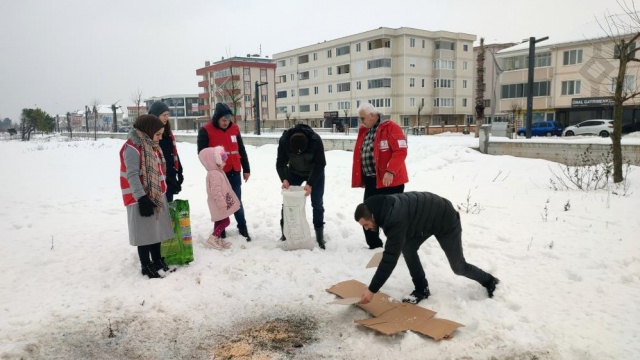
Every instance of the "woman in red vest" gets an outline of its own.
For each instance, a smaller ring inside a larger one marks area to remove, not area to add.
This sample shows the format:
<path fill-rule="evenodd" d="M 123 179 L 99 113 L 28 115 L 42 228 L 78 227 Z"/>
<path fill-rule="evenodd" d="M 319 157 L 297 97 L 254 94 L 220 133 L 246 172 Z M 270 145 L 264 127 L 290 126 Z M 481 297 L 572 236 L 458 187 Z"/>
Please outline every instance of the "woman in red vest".
<path fill-rule="evenodd" d="M 246 182 L 250 176 L 250 171 L 248 157 L 241 137 L 239 128 L 232 120 L 232 112 L 228 105 L 221 103 L 217 103 L 212 117 L 212 121 L 202 126 L 198 132 L 197 141 L 198 154 L 203 149 L 209 147 L 221 146 L 226 150 L 228 157 L 225 167 L 223 169 L 233 189 L 240 201 L 240 209 L 234 213 L 239 232 L 247 241 L 251 241 L 248 231 L 242 203 L 241 189 L 242 179 Z M 226 237 L 226 231 L 221 234 L 222 239 Z"/>
<path fill-rule="evenodd" d="M 159 270 L 167 271 L 169 268 L 161 256 L 160 243 L 174 236 L 165 194 L 168 188 L 165 181 L 166 167 L 164 158 L 158 143 L 162 136 L 164 129 L 164 125 L 158 117 L 151 115 L 141 115 L 136 120 L 126 142 L 120 150 L 120 183 L 124 204 L 127 210 L 129 237 L 130 245 L 137 246 L 143 275 L 153 278 L 161 278 Z"/>

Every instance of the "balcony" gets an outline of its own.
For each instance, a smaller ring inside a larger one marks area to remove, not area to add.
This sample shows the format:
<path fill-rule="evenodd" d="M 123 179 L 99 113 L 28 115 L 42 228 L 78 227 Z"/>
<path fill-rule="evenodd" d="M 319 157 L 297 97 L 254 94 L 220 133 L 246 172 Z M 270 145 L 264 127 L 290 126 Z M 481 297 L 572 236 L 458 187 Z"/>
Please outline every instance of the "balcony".
<path fill-rule="evenodd" d="M 209 84 L 208 80 L 203 80 L 198 82 L 198 87 L 205 88 L 206 88 L 210 85 Z"/>
<path fill-rule="evenodd" d="M 198 107 L 198 111 L 209 111 L 211 107 L 209 106 L 211 105 L 199 105 Z"/>
<path fill-rule="evenodd" d="M 198 94 L 198 97 L 202 99 L 209 99 L 209 93 L 202 93 Z"/>

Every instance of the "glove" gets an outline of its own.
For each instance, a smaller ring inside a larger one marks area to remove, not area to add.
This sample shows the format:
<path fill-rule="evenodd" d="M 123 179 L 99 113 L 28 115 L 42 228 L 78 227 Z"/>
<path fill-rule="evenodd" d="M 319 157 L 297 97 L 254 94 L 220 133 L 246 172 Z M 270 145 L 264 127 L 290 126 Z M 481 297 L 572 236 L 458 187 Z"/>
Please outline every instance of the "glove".
<path fill-rule="evenodd" d="M 184 179 L 182 172 L 183 171 L 180 171 L 177 173 L 178 183 L 180 185 L 183 183 Z"/>
<path fill-rule="evenodd" d="M 153 215 L 154 213 L 154 209 L 157 205 L 150 200 L 147 195 L 141 197 L 137 200 L 138 202 L 140 215 L 143 217 L 149 217 Z"/>
<path fill-rule="evenodd" d="M 174 194 L 178 194 L 181 190 L 181 186 L 180 185 L 174 178 L 169 178 L 169 176 L 166 180 L 168 187 L 172 190 Z"/>

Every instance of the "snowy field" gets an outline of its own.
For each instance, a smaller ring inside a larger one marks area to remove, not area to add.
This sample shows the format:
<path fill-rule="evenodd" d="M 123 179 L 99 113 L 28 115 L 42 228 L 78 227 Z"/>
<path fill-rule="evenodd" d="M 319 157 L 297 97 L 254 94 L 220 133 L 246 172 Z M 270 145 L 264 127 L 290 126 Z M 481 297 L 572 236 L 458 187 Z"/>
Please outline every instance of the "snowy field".
<path fill-rule="evenodd" d="M 205 171 L 197 158 L 195 144 L 177 143 L 186 173 L 182 192 L 176 197 L 190 201 L 195 261 L 162 279 L 149 280 L 141 275 L 136 249 L 128 244 L 126 213 L 120 196 L 118 152 L 123 140 L 67 140 L 54 137 L 37 137 L 30 142 L 0 139 L 0 152 L 4 157 L 0 195 L 0 359 L 213 359 L 219 346 L 245 328 L 275 319 L 303 319 L 313 324 L 313 340 L 287 354 L 274 352 L 259 358 L 339 359 L 637 359 L 640 349 L 640 220 L 640 168 L 631 166 L 627 187 L 585 192 L 575 190 L 553 191 L 549 180 L 563 168 L 552 161 L 483 155 L 470 148 L 479 146 L 472 136 L 447 135 L 410 137 L 407 163 L 410 179 L 405 190 L 432 191 L 462 206 L 463 244 L 467 260 L 501 279 L 494 298 L 488 300 L 485 289 L 471 280 L 453 274 L 436 240 L 431 238 L 419 249 L 433 295 L 419 305 L 437 312 L 437 316 L 464 324 L 451 340 L 438 342 L 410 331 L 387 337 L 353 323 L 370 316 L 357 307 L 327 304 L 336 298 L 324 290 L 341 281 L 355 279 L 368 284 L 375 270 L 364 267 L 375 252 L 367 249 L 360 226 L 352 219 L 355 206 L 362 201 L 363 190 L 350 188 L 352 152 L 327 151 L 325 211 L 327 250 L 282 251 L 279 247 L 280 183 L 275 170 L 276 146 L 247 147 L 252 176 L 243 187 L 243 199 L 252 242 L 248 243 L 238 235 L 233 218 L 227 232 L 234 247 L 223 253 L 203 246 L 212 228 L 206 202 Z M 382 291 L 398 299 L 414 289 L 402 258 Z M 466 213 L 467 204 L 479 210 Z M 310 204 L 306 213 L 311 221 Z"/>

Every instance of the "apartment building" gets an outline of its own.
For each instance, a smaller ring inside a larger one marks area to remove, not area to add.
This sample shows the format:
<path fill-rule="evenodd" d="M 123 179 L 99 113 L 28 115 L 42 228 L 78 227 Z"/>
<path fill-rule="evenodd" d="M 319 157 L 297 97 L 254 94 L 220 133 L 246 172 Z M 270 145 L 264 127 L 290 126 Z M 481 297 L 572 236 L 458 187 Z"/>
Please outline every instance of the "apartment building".
<path fill-rule="evenodd" d="M 141 106 L 127 106 L 127 110 L 128 118 L 123 122 L 128 125 L 132 125 L 135 120 L 136 120 L 138 116 L 143 115 L 148 113 L 147 107 L 148 106 L 145 105 Z"/>
<path fill-rule="evenodd" d="M 313 126 L 330 126 L 336 118 L 346 121 L 352 127 L 357 126 L 357 107 L 364 102 L 370 102 L 387 117 L 403 126 L 412 126 L 464 124 L 468 115 L 473 114 L 473 42 L 477 39 L 475 35 L 442 31 L 430 31 L 403 27 L 395 29 L 383 27 L 377 29 L 275 54 L 273 58 L 276 62 L 277 120 L 283 121 L 282 126 L 289 126 L 297 122 L 303 122 Z"/>
<path fill-rule="evenodd" d="M 198 84 L 204 91 L 198 95 L 202 101 L 200 108 L 202 115 L 198 120 L 200 126 L 212 118 L 216 103 L 221 102 L 226 103 L 235 113 L 235 121 L 243 132 L 254 131 L 256 116 L 255 112 L 256 88 L 259 93 L 258 97 L 261 127 L 266 128 L 276 126 L 275 70 L 276 66 L 273 60 L 255 55 L 247 55 L 247 57 L 233 57 L 212 63 L 206 60 L 205 67 L 196 70 L 196 74 L 202 77 Z"/>
<path fill-rule="evenodd" d="M 169 107 L 171 127 L 173 131 L 182 130 L 197 130 L 198 126 L 198 119 L 204 115 L 204 111 L 200 109 L 203 101 L 198 94 L 178 94 L 174 95 L 166 95 L 158 97 L 152 97 L 144 100 L 147 110 L 154 101 L 162 101 Z"/>
<path fill-rule="evenodd" d="M 613 119 L 613 106 L 612 95 L 614 90 L 613 81 L 619 69 L 614 42 L 607 37 L 561 42 L 554 42 L 552 38 L 536 45 L 535 53 L 533 103 L 533 121 L 548 120 L 557 120 L 564 126 L 572 125 L 585 120 L 604 118 Z M 504 71 L 500 77 L 500 94 L 499 107 L 501 112 L 513 112 L 521 125 L 526 112 L 526 104 L 528 73 L 528 43 L 524 43 L 499 51 L 496 55 L 496 59 Z M 625 92 L 638 91 L 638 77 L 640 69 L 640 62 L 630 62 L 627 66 L 625 85 Z M 640 99 L 626 101 L 624 105 L 623 123 L 640 119 Z"/>

